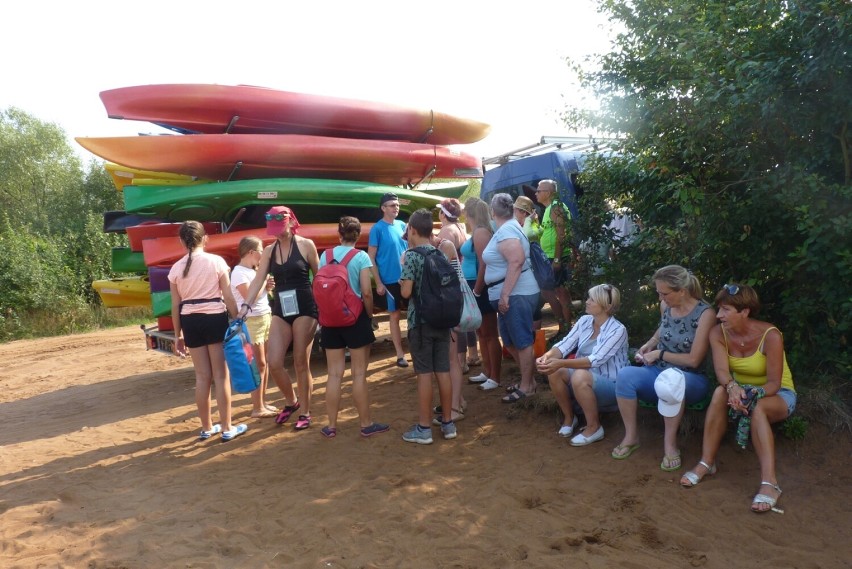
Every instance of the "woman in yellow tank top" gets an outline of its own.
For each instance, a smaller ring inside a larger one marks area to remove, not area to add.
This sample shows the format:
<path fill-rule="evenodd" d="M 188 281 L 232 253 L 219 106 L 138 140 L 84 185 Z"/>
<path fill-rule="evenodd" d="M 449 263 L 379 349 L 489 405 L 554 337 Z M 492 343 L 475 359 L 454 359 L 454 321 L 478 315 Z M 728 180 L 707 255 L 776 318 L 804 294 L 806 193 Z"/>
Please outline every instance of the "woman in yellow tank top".
<path fill-rule="evenodd" d="M 756 513 L 767 512 L 774 508 L 782 492 L 776 479 L 774 437 L 771 424 L 785 420 L 795 410 L 796 396 L 791 373 L 787 364 L 781 332 L 772 324 L 754 319 L 760 307 L 758 296 L 751 286 L 739 284 L 727 284 L 719 291 L 715 298 L 719 323 L 710 332 L 710 342 L 718 385 L 706 414 L 701 461 L 681 478 L 681 485 L 687 488 L 697 485 L 705 476 L 715 474 L 717 470 L 715 459 L 728 424 L 728 408 L 749 418 L 751 440 L 761 465 L 761 480 L 758 494 L 754 497 L 751 508 Z"/>

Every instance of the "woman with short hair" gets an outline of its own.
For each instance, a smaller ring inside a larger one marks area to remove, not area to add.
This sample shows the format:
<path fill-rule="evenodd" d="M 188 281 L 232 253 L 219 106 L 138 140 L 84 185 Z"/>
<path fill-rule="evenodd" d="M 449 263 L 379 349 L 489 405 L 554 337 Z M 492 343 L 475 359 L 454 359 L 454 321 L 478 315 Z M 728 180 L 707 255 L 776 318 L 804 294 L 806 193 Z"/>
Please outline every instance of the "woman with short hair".
<path fill-rule="evenodd" d="M 760 307 L 758 295 L 752 287 L 742 284 L 727 284 L 716 294 L 717 317 L 720 322 L 710 331 L 710 343 L 718 386 L 715 390 L 705 417 L 702 456 L 698 464 L 681 478 L 681 485 L 687 488 L 697 485 L 704 477 L 718 472 L 715 460 L 728 423 L 728 412 L 739 420 L 737 435 L 739 444 L 745 448 L 749 434 L 760 464 L 761 480 L 758 493 L 752 501 L 751 510 L 757 513 L 764 513 L 774 508 L 782 492 L 776 478 L 774 437 L 771 425 L 787 419 L 795 409 L 797 398 L 792 376 L 786 360 L 782 333 L 773 324 L 755 319 Z"/>

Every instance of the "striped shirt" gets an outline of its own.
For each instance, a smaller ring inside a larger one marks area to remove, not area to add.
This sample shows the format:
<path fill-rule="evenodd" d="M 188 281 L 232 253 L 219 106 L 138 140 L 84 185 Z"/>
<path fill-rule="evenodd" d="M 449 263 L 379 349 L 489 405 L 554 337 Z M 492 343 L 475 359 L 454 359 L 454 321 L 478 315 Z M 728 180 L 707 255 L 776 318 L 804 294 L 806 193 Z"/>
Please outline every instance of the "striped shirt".
<path fill-rule="evenodd" d="M 601 327 L 594 350 L 588 357 L 592 365 L 591 371 L 597 373 L 614 380 L 619 370 L 628 365 L 628 342 L 627 331 L 624 325 L 614 317 L 610 316 Z M 553 346 L 558 349 L 564 358 L 592 337 L 594 317 L 590 315 L 584 315 L 574 325 L 567 336 Z"/>

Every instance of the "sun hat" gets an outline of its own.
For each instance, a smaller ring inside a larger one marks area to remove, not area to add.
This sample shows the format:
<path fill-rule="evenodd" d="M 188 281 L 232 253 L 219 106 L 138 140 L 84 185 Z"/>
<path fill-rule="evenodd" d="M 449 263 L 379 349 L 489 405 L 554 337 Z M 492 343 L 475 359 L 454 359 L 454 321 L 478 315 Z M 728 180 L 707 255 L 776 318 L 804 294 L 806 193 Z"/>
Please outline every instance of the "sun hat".
<path fill-rule="evenodd" d="M 384 194 L 383 194 L 380 200 L 380 207 L 384 205 L 384 203 L 388 202 L 389 201 L 398 200 L 398 196 L 394 193 L 392 192 L 388 192 Z"/>
<path fill-rule="evenodd" d="M 295 235 L 297 229 L 300 225 L 296 217 L 290 208 L 283 206 L 274 206 L 267 211 L 265 216 L 266 220 L 267 235 L 277 236 L 281 235 L 288 223 L 292 231 Z M 275 219 L 280 216 L 282 219 Z"/>
<path fill-rule="evenodd" d="M 534 209 L 534 205 L 531 199 L 522 195 L 518 196 L 514 203 L 513 207 L 529 214 L 533 214 L 535 210 Z"/>
<path fill-rule="evenodd" d="M 453 220 L 455 220 L 459 218 L 463 209 L 463 205 L 455 198 L 446 198 L 434 207 L 439 209 L 443 212 L 445 216 Z"/>
<path fill-rule="evenodd" d="M 659 399 L 658 404 L 658 412 L 665 417 L 674 417 L 679 413 L 684 399 L 685 391 L 685 376 L 678 368 L 667 368 L 658 375 L 654 384 L 655 390 Z"/>

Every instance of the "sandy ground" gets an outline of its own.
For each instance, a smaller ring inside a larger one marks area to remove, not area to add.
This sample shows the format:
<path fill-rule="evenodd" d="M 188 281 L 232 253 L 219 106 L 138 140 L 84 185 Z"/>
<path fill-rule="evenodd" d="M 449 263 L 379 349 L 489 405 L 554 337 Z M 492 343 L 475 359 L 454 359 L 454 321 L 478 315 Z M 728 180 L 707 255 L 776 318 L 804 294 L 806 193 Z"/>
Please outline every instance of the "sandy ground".
<path fill-rule="evenodd" d="M 618 414 L 604 414 L 605 441 L 575 449 L 556 436 L 557 414 L 501 405 L 498 393 L 464 387 L 470 409 L 456 439 L 423 446 L 402 442 L 401 433 L 417 419 L 414 372 L 395 367 L 391 344 L 380 340 L 374 347 L 369 377 L 375 419 L 392 424 L 390 433 L 362 440 L 346 382 L 338 438 L 326 441 L 318 431 L 325 422 L 325 369 L 323 357 L 315 358 L 314 426 L 304 432 L 249 418 L 249 396 L 235 397 L 235 419 L 250 424 L 249 433 L 229 443 L 195 440 L 200 427 L 193 398 L 194 377 L 190 361 L 145 350 L 140 329 L 128 328 L 0 345 L 0 567 L 19 568 L 184 568 L 369 568 L 622 567 L 772 567 L 821 568 L 850 567 L 850 440 L 813 425 L 805 442 L 777 439 L 782 514 L 756 515 L 748 510 L 760 476 L 754 452 L 738 452 L 730 436 L 724 443 L 717 474 L 690 491 L 678 486 L 679 475 L 661 472 L 662 422 L 653 410 L 641 411 L 643 447 L 626 461 L 611 460 L 610 451 L 624 434 Z M 700 431 L 681 437 L 685 463 L 690 467 L 699 457 Z M 506 366 L 504 384 L 514 377 L 512 366 Z M 280 394 L 272 387 L 269 399 L 280 404 Z"/>

